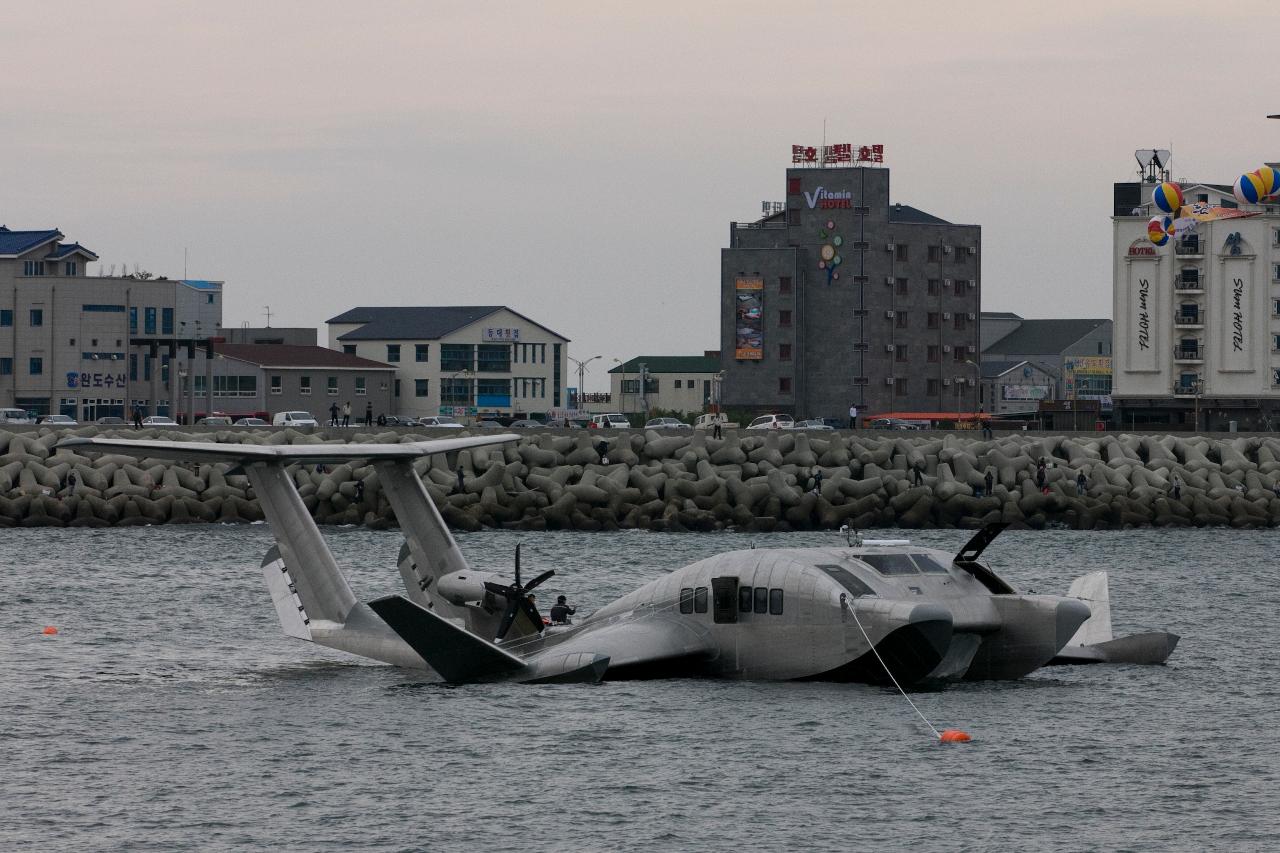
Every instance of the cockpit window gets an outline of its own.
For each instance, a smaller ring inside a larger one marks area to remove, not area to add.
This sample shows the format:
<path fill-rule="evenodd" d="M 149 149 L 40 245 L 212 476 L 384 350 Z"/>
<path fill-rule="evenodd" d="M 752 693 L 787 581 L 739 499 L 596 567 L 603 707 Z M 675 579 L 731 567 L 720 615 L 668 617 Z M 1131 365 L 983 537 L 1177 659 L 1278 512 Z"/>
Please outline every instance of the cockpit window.
<path fill-rule="evenodd" d="M 815 566 L 828 574 L 854 597 L 869 596 L 877 595 L 870 587 L 856 577 L 846 569 L 838 565 L 828 564 L 823 564 Z"/>
<path fill-rule="evenodd" d="M 680 590 L 679 611 L 683 614 L 688 614 L 693 612 L 694 608 L 694 590 L 691 588 L 683 588 Z"/>
<path fill-rule="evenodd" d="M 949 574 L 948 568 L 930 555 L 926 554 L 913 554 L 910 555 L 920 570 L 925 573 Z"/>
<path fill-rule="evenodd" d="M 916 567 L 909 556 L 905 554 L 862 554 L 857 558 L 870 565 L 881 574 L 886 576 L 909 575 L 918 573 Z"/>

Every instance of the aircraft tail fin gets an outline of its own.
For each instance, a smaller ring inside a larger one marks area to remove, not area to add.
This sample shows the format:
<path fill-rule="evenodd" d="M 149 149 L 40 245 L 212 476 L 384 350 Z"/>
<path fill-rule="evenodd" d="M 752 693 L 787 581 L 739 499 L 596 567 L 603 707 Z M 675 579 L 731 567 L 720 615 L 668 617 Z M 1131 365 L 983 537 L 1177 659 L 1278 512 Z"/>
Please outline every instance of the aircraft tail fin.
<path fill-rule="evenodd" d="M 1080 576 L 1073 581 L 1066 597 L 1079 599 L 1088 604 L 1092 615 L 1080 627 L 1067 644 L 1068 646 L 1081 645 L 1093 645 L 1113 640 L 1109 599 L 1108 574 L 1104 571 L 1097 571 Z"/>
<path fill-rule="evenodd" d="M 447 681 L 457 683 L 500 679 L 513 676 L 526 669 L 526 662 L 401 595 L 391 595 L 369 602 L 369 607 L 391 627 L 393 631 L 411 647 Z"/>

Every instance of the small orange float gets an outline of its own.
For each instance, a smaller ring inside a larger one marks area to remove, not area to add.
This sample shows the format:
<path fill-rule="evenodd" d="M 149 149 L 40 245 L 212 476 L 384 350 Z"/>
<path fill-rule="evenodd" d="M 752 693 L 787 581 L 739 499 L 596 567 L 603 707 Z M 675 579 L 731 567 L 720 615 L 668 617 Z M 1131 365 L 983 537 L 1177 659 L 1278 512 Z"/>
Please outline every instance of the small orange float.
<path fill-rule="evenodd" d="M 58 629 L 54 626 L 48 625 L 43 628 L 42 633 L 44 635 L 49 635 L 49 636 L 58 634 Z"/>
<path fill-rule="evenodd" d="M 944 729 L 939 736 L 940 743 L 962 743 L 971 741 L 971 736 L 967 733 L 957 729 Z"/>

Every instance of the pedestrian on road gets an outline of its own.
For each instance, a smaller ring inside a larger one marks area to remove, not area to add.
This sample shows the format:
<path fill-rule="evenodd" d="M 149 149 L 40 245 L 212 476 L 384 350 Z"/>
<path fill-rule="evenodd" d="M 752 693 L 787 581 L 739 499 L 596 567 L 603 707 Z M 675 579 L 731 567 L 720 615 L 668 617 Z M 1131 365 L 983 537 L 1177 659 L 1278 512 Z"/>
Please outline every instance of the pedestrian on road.
<path fill-rule="evenodd" d="M 133 418 L 134 428 L 139 431 L 143 426 L 143 420 L 141 408 L 139 406 L 135 406 L 133 410 Z"/>
<path fill-rule="evenodd" d="M 346 401 L 342 408 L 342 427 L 350 427 L 351 406 L 350 401 Z"/>
<path fill-rule="evenodd" d="M 849 420 L 849 429 L 853 430 L 857 428 L 857 424 L 858 410 L 856 405 L 851 405 L 848 412 Z"/>
<path fill-rule="evenodd" d="M 331 416 L 329 426 L 334 427 L 338 426 L 339 420 L 338 422 L 339 408 L 335 400 L 331 405 L 329 409 Z"/>

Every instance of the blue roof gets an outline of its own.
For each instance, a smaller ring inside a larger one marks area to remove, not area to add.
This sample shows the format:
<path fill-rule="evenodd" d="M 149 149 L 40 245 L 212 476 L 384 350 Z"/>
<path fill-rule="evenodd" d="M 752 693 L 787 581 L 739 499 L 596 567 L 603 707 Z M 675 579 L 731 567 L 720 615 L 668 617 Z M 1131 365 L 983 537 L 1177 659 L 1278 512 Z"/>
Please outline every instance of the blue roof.
<path fill-rule="evenodd" d="M 46 259 L 57 260 L 78 253 L 86 256 L 93 260 L 97 260 L 98 256 L 91 251 L 77 243 L 61 244 L 54 247 Z"/>
<path fill-rule="evenodd" d="M 61 239 L 64 235 L 56 229 L 37 231 L 12 231 L 0 225 L 0 255 L 11 256 L 18 255 L 32 250 L 48 242 Z"/>
<path fill-rule="evenodd" d="M 224 283 L 220 281 L 204 280 L 196 280 L 184 279 L 179 281 L 183 284 L 197 290 L 220 290 Z"/>
<path fill-rule="evenodd" d="M 328 320 L 327 324 L 361 324 L 358 328 L 339 336 L 338 340 L 346 341 L 369 340 L 434 340 L 504 309 L 509 311 L 558 337 L 564 337 L 504 306 L 408 306 L 366 307 L 352 309 Z"/>

